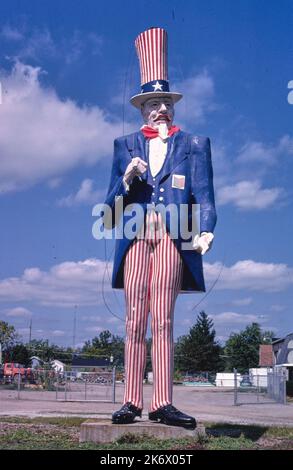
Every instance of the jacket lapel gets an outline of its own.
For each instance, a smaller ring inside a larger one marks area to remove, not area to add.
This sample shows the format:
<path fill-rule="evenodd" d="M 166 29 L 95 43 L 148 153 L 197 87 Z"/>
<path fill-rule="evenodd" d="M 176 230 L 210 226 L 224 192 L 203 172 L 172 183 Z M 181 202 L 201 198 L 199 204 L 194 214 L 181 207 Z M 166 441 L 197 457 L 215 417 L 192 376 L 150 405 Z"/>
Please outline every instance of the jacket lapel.
<path fill-rule="evenodd" d="M 169 176 L 174 169 L 184 160 L 188 157 L 184 137 L 184 133 L 180 130 L 168 139 L 168 148 L 166 158 L 162 170 L 159 175 L 160 179 L 159 183 L 160 183 Z M 148 162 L 148 152 L 149 146 L 148 139 L 146 139 L 141 131 L 133 134 L 127 138 L 127 146 L 129 151 L 125 168 L 133 157 L 139 157 Z M 147 181 L 148 177 L 149 167 L 146 172 L 141 177 L 142 180 Z"/>
<path fill-rule="evenodd" d="M 124 161 L 123 162 L 123 170 L 124 172 L 128 165 L 131 162 L 132 158 L 139 157 L 145 161 L 147 160 L 146 157 L 146 140 L 142 132 L 137 132 L 125 137 L 126 145 L 128 152 L 126 152 Z M 143 175 L 141 179 L 145 179 L 145 175 Z"/>
<path fill-rule="evenodd" d="M 169 176 L 174 169 L 184 160 L 188 157 L 185 146 L 184 136 L 180 130 L 170 138 L 168 142 L 168 148 L 165 163 L 162 169 L 160 176 L 160 183 Z"/>

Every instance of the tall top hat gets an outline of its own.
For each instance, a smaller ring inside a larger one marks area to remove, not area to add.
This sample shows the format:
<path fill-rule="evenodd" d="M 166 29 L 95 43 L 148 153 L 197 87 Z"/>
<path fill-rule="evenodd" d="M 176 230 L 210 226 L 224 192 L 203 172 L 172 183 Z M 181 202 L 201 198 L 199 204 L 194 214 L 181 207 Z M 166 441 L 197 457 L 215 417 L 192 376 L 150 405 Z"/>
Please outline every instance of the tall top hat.
<path fill-rule="evenodd" d="M 139 34 L 135 41 L 135 45 L 139 61 L 141 78 L 141 93 L 134 96 L 129 100 L 136 108 L 140 108 L 143 103 L 150 98 L 163 97 L 169 97 L 173 99 L 174 104 L 182 98 L 182 94 L 170 92 L 169 88 L 168 75 L 167 50 L 167 32 L 161 28 L 151 28 Z"/>

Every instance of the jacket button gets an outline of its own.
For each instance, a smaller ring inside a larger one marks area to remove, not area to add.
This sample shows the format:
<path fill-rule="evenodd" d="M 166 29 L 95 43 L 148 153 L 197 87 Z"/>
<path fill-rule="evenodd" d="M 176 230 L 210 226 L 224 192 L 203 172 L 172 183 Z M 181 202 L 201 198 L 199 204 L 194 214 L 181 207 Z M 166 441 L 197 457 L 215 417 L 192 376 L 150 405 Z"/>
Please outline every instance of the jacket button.
<path fill-rule="evenodd" d="M 164 188 L 160 188 L 160 192 L 164 192 Z"/>
<path fill-rule="evenodd" d="M 153 192 L 152 195 L 153 196 L 156 194 Z"/>
<path fill-rule="evenodd" d="M 159 201 L 163 201 L 165 199 L 163 197 L 159 197 Z"/>

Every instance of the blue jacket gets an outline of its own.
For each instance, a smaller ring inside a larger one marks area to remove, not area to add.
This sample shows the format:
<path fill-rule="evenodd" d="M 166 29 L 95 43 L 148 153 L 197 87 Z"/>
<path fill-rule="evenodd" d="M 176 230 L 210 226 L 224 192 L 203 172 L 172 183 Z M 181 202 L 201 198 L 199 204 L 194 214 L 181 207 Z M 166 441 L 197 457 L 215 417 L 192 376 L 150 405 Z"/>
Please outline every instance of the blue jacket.
<path fill-rule="evenodd" d="M 141 205 L 145 216 L 147 205 L 152 203 L 167 206 L 174 203 L 178 208 L 180 204 L 186 204 L 188 219 L 187 223 L 189 228 L 192 215 L 192 204 L 200 204 L 200 231 L 213 232 L 216 222 L 216 214 L 214 198 L 213 179 L 210 144 L 209 138 L 196 136 L 180 131 L 168 139 L 168 149 L 164 164 L 156 179 L 151 176 L 149 168 L 141 178 L 136 177 L 130 187 L 129 193 L 126 191 L 122 180 L 127 167 L 133 157 L 139 157 L 148 162 L 148 154 L 149 140 L 144 137 L 143 133 L 141 131 L 118 138 L 114 142 L 114 153 L 110 183 L 105 203 L 112 208 L 112 229 L 119 221 L 115 220 L 114 210 L 115 202 L 119 196 L 123 196 L 123 208 L 130 204 L 137 203 Z M 178 237 L 172 239 L 182 257 L 184 264 L 182 291 L 205 291 L 202 262 L 202 256 L 194 250 L 185 250 L 182 246 L 182 242 L 189 241 L 181 238 L 180 228 L 182 221 L 180 217 L 177 222 Z M 112 288 L 124 288 L 123 270 L 125 255 L 133 240 L 123 237 L 116 240 L 112 282 Z M 173 175 L 185 176 L 184 188 L 174 187 L 173 180 Z M 133 214 L 127 214 L 123 212 L 120 221 L 122 229 Z M 170 234 L 171 223 L 167 213 L 166 228 Z M 143 222 L 137 223 L 136 234 Z"/>

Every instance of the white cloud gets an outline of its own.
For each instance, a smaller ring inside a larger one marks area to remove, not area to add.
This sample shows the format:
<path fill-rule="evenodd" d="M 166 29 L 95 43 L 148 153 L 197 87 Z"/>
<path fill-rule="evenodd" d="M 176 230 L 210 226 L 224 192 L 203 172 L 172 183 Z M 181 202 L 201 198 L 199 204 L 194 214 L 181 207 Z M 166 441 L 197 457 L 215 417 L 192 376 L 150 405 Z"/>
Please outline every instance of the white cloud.
<path fill-rule="evenodd" d="M 59 200 L 58 203 L 59 206 L 68 207 L 76 206 L 84 204 L 94 204 L 104 200 L 106 194 L 106 190 L 94 189 L 94 181 L 90 179 L 86 179 L 82 181 L 82 182 L 80 187 L 76 193 L 72 193 L 69 195 Z"/>
<path fill-rule="evenodd" d="M 293 155 L 293 138 L 285 134 L 275 145 L 268 145 L 261 142 L 247 142 L 240 150 L 238 155 L 236 159 L 236 164 L 241 163 L 245 164 L 254 162 L 259 163 L 263 165 L 270 166 L 276 164 L 279 160 L 282 155 L 286 154 Z"/>
<path fill-rule="evenodd" d="M 261 142 L 248 142 L 241 148 L 237 157 L 236 162 L 241 163 L 258 162 L 266 165 L 270 165 L 275 163 L 276 155 L 276 147 L 270 147 Z"/>
<path fill-rule="evenodd" d="M 284 264 L 265 263 L 257 262 L 250 260 L 243 260 L 237 262 L 230 267 L 225 266 L 222 268 L 221 263 L 217 262 L 212 264 L 206 263 L 204 265 L 205 276 L 209 282 L 213 282 L 220 275 L 219 279 L 214 288 L 219 290 L 228 289 L 234 290 L 237 289 L 247 289 L 253 291 L 276 292 L 284 290 L 293 285 L 293 269 Z"/>
<path fill-rule="evenodd" d="M 219 205 L 232 204 L 238 208 L 244 210 L 261 210 L 270 207 L 277 202 L 281 195 L 283 195 L 283 189 L 278 187 L 267 189 L 262 189 L 260 181 L 256 180 L 257 181 L 241 181 L 233 185 L 224 186 L 218 189 L 217 194 L 217 202 Z"/>
<path fill-rule="evenodd" d="M 116 317 L 110 317 L 106 319 L 106 322 L 109 324 L 113 324 L 122 322 L 121 321 L 121 319 Z"/>
<path fill-rule="evenodd" d="M 112 262 L 107 267 L 105 262 L 99 259 L 87 259 L 83 261 L 68 261 L 52 266 L 49 271 L 43 271 L 37 267 L 27 268 L 20 277 L 12 277 L 0 280 L 0 301 L 5 302 L 32 302 L 38 305 L 51 306 L 58 306 L 72 308 L 76 305 L 81 306 L 95 305 L 102 303 L 102 290 L 106 293 L 112 292 L 109 282 L 108 275 L 104 277 L 106 266 L 111 273 L 112 267 Z M 245 289 L 252 291 L 275 292 L 284 290 L 293 285 L 293 269 L 284 264 L 262 263 L 251 260 L 237 261 L 231 268 L 226 266 L 222 268 L 220 263 L 205 263 L 204 268 L 206 280 L 211 283 L 222 273 L 214 288 L 221 290 L 226 289 L 230 290 Z M 99 317 L 89 315 L 88 320 L 96 321 Z M 23 310 L 18 310 L 25 316 L 29 314 Z"/>
<path fill-rule="evenodd" d="M 27 24 L 22 24 L 17 29 L 8 24 L 5 24 L 0 31 L 0 37 L 14 46 L 13 52 L 14 56 L 21 60 L 27 60 L 32 59 L 36 61 L 40 61 L 44 58 L 53 58 L 56 60 L 62 60 L 67 65 L 77 62 L 89 56 L 96 56 L 101 54 L 103 43 L 103 38 L 94 32 L 90 32 L 86 33 L 77 29 L 73 31 L 72 36 L 64 36 L 57 41 L 52 35 L 51 31 L 47 28 L 29 28 Z"/>
<path fill-rule="evenodd" d="M 45 305 L 67 307 L 95 305 L 101 302 L 101 293 L 102 289 L 106 292 L 110 290 L 110 286 L 106 275 L 104 286 L 103 280 L 106 263 L 98 259 L 87 259 L 83 261 L 73 262 L 68 261 L 54 266 L 47 272 L 41 271 L 38 267 L 25 269 L 23 275 L 19 277 L 7 278 L 0 281 L 0 301 L 27 301 L 34 302 L 40 305 Z M 107 269 L 111 270 L 112 266 L 110 262 Z"/>
<path fill-rule="evenodd" d="M 277 304 L 273 304 L 272 306 L 271 304 L 270 310 L 275 312 L 279 312 L 284 311 L 286 307 L 282 305 Z"/>
<path fill-rule="evenodd" d="M 19 29 L 11 27 L 9 24 L 7 24 L 3 26 L 0 32 L 0 37 L 8 41 L 22 41 L 24 38 L 23 31 L 22 33 Z"/>
<path fill-rule="evenodd" d="M 8 317 L 27 318 L 31 318 L 32 316 L 32 312 L 26 308 L 22 307 L 18 307 L 14 308 L 5 310 L 5 315 Z"/>
<path fill-rule="evenodd" d="M 112 155 L 113 140 L 121 134 L 122 126 L 120 122 L 115 122 L 98 106 L 86 106 L 80 107 L 71 99 L 61 100 L 53 89 L 42 87 L 39 80 L 40 74 L 44 73 L 40 67 L 33 67 L 16 61 L 10 75 L 4 72 L 2 82 L 7 92 L 4 96 L 0 111 L 0 138 L 1 156 L 0 179 L 0 192 L 16 191 L 33 185 L 44 180 L 51 180 L 60 176 L 79 165 L 93 165 L 98 161 Z"/>
<path fill-rule="evenodd" d="M 175 92 L 177 91 L 183 94 L 183 99 L 176 105 L 175 116 L 176 123 L 180 124 L 182 122 L 186 125 L 191 122 L 194 126 L 194 122 L 201 123 L 205 121 L 207 114 L 216 108 L 214 101 L 215 90 L 214 89 L 214 81 L 210 74 L 205 69 L 204 71 L 194 76 L 188 78 L 178 83 L 173 87 Z"/>
<path fill-rule="evenodd" d="M 217 203 L 221 205 L 227 204 L 231 204 L 242 210 L 263 210 L 275 204 L 279 207 L 285 203 L 285 197 L 289 196 L 283 188 L 274 186 L 270 188 L 266 187 L 268 184 L 265 178 L 269 177 L 271 181 L 274 176 L 272 172 L 278 163 L 282 173 L 288 172 L 291 164 L 293 152 L 293 138 L 288 135 L 284 135 L 274 143 L 267 143 L 255 141 L 250 141 L 238 149 L 235 150 L 229 142 L 219 139 L 212 142 L 212 149 L 214 172 L 214 179 Z"/>
<path fill-rule="evenodd" d="M 64 334 L 68 334 L 68 333 L 62 330 L 55 330 L 50 334 L 55 337 L 61 337 L 66 335 Z"/>
<path fill-rule="evenodd" d="M 232 304 L 239 306 L 244 306 L 248 305 L 252 303 L 252 298 L 250 297 L 246 297 L 248 298 L 236 299 L 233 301 L 232 300 Z"/>
<path fill-rule="evenodd" d="M 20 48 L 16 50 L 16 55 L 20 60 L 29 59 L 39 60 L 43 56 L 51 57 L 49 56 L 55 56 L 59 53 L 58 48 L 54 41 L 50 32 L 48 29 L 38 30 L 37 29 L 28 37 L 23 37 L 23 38 L 20 44 Z"/>
<path fill-rule="evenodd" d="M 102 320 L 102 318 L 100 316 L 96 315 L 83 315 L 81 318 L 82 321 L 91 322 L 98 322 Z"/>
<path fill-rule="evenodd" d="M 221 325 L 223 324 L 232 326 L 236 324 L 246 325 L 253 322 L 261 323 L 261 322 L 265 321 L 265 318 L 261 318 L 259 315 L 251 314 L 241 314 L 233 312 L 223 312 L 223 313 L 212 315 L 211 316 L 216 325 Z"/>
<path fill-rule="evenodd" d="M 58 188 L 61 184 L 62 182 L 62 178 L 58 177 L 54 178 L 53 178 L 48 181 L 48 183 L 47 183 L 49 188 L 52 189 Z"/>

